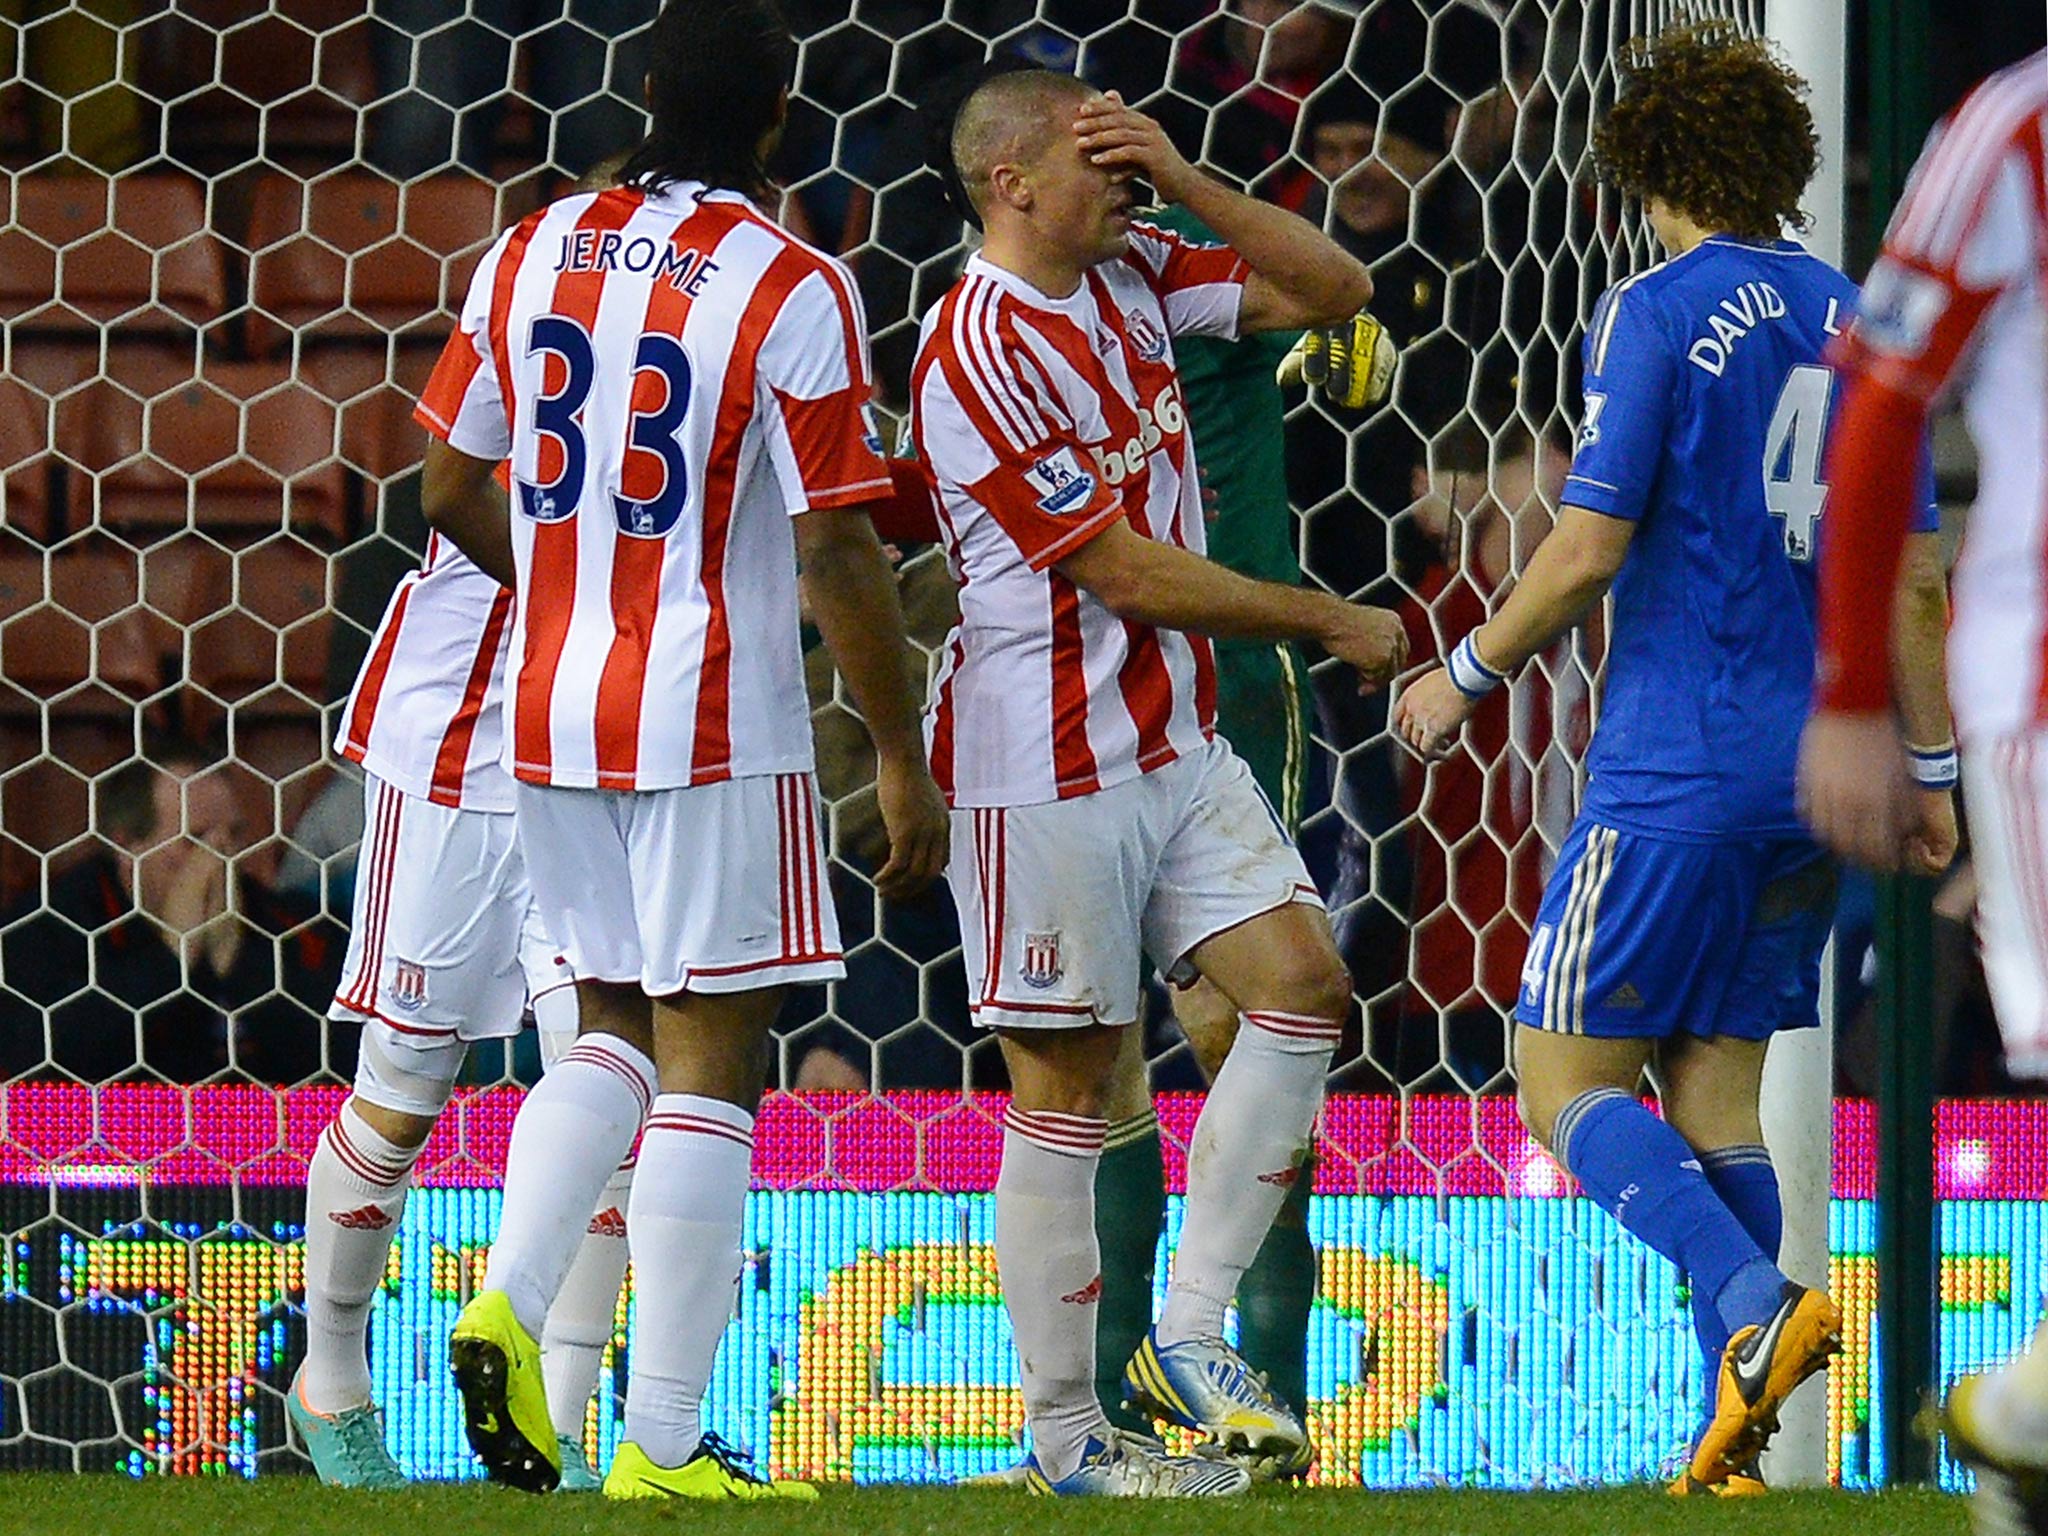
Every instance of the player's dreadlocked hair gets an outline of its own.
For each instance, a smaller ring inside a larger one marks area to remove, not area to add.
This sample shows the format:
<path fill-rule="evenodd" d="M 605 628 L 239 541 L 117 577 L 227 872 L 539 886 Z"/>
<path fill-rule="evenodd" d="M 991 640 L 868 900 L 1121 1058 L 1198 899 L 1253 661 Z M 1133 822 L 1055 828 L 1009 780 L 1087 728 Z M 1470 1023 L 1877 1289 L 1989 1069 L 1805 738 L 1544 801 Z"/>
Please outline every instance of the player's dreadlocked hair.
<path fill-rule="evenodd" d="M 1786 223 L 1803 230 L 1812 221 L 1799 202 L 1818 164 L 1818 138 L 1804 97 L 1807 84 L 1762 40 L 1740 36 L 1728 23 L 1702 23 L 1631 42 L 1623 92 L 1593 136 L 1593 152 L 1600 176 L 1626 194 L 1647 200 L 1655 196 L 1702 227 L 1753 240 L 1776 239 Z"/>
<path fill-rule="evenodd" d="M 700 180 L 712 189 L 735 190 L 760 199 L 771 191 L 772 180 L 760 154 L 761 141 L 777 121 L 782 94 L 793 78 L 798 48 L 775 0 L 669 0 L 651 27 L 648 78 L 651 125 L 646 139 L 617 172 L 618 182 L 656 190 L 673 180 Z"/>

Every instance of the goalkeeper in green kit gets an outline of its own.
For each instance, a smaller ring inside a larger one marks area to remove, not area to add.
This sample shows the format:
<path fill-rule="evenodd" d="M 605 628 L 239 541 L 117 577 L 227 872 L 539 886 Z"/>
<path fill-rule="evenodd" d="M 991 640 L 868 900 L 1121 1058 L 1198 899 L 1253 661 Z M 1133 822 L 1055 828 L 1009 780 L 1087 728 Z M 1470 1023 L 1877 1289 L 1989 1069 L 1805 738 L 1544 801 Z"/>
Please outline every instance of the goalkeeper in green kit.
<path fill-rule="evenodd" d="M 1395 351 L 1376 321 L 1362 313 L 1347 331 L 1253 335 L 1231 342 L 1184 336 L 1174 348 L 1209 513 L 1208 557 L 1245 576 L 1294 585 L 1302 580 L 1285 476 L 1282 379 L 1320 387 L 1333 404 L 1357 410 L 1383 397 L 1391 383 Z M 1097 1326 L 1098 1396 L 1118 1427 L 1150 1434 L 1150 1420 L 1122 1405 L 1121 1372 L 1153 1323 L 1154 1267 L 1165 1215 L 1164 1164 L 1144 1058 L 1144 1030 L 1130 1029 L 1104 1110 L 1109 1123 L 1096 1181 L 1095 1216 L 1103 1273 Z M 1307 753 L 1307 680 L 1305 660 L 1292 642 L 1217 641 L 1217 728 L 1251 770 L 1291 839 L 1299 822 Z M 1273 1229 L 1238 1287 L 1239 1351 L 1306 1418 L 1306 1342 L 1319 1271 L 1306 1224 L 1314 1161 L 1301 1164 Z M 1237 1006 L 1204 979 L 1175 993 L 1174 1010 L 1205 1078 L 1214 1079 L 1238 1028 Z M 1148 219 L 1194 240 L 1213 241 L 1214 234 L 1177 206 L 1146 213 Z M 1257 1476 L 1298 1478 L 1309 1470 L 1306 1458 L 1297 1465 L 1254 1469 Z"/>

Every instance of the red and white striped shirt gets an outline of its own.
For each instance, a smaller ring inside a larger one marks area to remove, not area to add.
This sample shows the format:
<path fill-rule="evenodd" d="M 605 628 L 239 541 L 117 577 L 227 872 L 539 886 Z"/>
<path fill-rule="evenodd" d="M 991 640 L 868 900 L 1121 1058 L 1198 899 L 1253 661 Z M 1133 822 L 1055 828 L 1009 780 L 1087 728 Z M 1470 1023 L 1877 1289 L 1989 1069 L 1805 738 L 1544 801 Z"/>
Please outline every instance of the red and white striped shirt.
<path fill-rule="evenodd" d="M 886 494 L 890 485 L 868 409 L 871 380 L 864 323 L 851 276 L 836 262 L 778 228 L 742 196 L 681 182 L 652 195 L 631 187 L 567 197 L 503 234 L 478 267 L 461 318 L 415 413 L 424 425 L 465 455 L 511 459 L 511 518 L 519 598 L 507 681 L 508 763 L 519 780 L 568 787 L 651 790 L 811 769 L 812 739 L 802 671 L 792 517 L 808 510 L 854 507 Z"/>
<path fill-rule="evenodd" d="M 1927 406 L 1959 381 L 1979 460 L 1979 494 L 1954 576 L 1955 617 L 1949 640 L 1950 701 L 1963 736 L 1993 738 L 2048 721 L 2048 53 L 2041 53 L 1989 78 L 1935 131 L 1914 172 L 1859 301 L 1857 320 L 1831 356 L 1846 373 Z M 1846 607 L 1830 605 L 1823 612 L 1824 702 L 1883 698 L 1890 663 L 1884 626 L 1861 634 Z M 1826 591 L 1847 595 L 1875 590 L 1877 580 L 1863 567 L 1880 548 L 1843 527 L 1843 568 Z M 1833 486 L 1842 519 L 1859 515 L 1865 498 L 1883 493 L 1884 464 L 1866 459 Z"/>
<path fill-rule="evenodd" d="M 340 754 L 401 792 L 450 807 L 487 812 L 511 812 L 514 798 L 512 782 L 503 769 L 502 686 L 512 618 L 512 596 L 439 534 L 431 536 L 421 566 L 403 578 L 393 592 L 345 706 L 336 746 Z"/>
<path fill-rule="evenodd" d="M 1056 564 L 1121 517 L 1146 536 L 1204 552 L 1204 515 L 1170 338 L 1188 333 L 1235 339 L 1246 268 L 1233 252 L 1138 223 L 1126 255 L 1093 268 L 1071 296 L 1055 299 L 979 256 L 925 319 L 911 386 L 915 451 L 934 489 L 961 608 L 926 721 L 934 777 L 956 807 L 1012 806 L 1086 795 L 1170 763 L 1213 735 L 1215 679 L 1208 639 L 1125 621 L 1058 571 Z"/>

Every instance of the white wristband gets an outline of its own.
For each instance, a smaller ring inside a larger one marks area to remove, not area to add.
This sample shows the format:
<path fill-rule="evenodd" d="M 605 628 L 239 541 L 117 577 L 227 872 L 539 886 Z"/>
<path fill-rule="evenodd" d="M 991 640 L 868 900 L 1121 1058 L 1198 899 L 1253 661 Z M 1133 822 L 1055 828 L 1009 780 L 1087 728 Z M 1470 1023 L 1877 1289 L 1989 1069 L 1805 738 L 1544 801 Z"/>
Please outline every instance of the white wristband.
<path fill-rule="evenodd" d="M 1453 650 L 1447 662 L 1447 672 L 1454 686 L 1468 699 L 1475 701 L 1483 698 L 1506 680 L 1506 675 L 1488 666 L 1478 655 L 1473 635 L 1468 634 Z"/>
<path fill-rule="evenodd" d="M 1913 779 L 1921 788 L 1938 791 L 1955 788 L 1959 778 L 1959 760 L 1955 744 L 1951 742 L 1938 747 L 1924 748 L 1909 745 L 1907 749 L 1909 770 Z"/>

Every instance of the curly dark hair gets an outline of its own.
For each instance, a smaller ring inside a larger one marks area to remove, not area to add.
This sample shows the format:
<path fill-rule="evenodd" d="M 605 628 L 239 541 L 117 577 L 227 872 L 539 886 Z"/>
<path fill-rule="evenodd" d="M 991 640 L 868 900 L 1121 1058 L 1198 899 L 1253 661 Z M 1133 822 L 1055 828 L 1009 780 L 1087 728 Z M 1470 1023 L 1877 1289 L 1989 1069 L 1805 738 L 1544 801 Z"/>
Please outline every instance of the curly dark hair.
<path fill-rule="evenodd" d="M 776 0 L 668 0 L 650 29 L 647 83 L 651 119 L 647 137 L 615 173 L 619 183 L 658 191 L 674 180 L 702 180 L 709 188 L 733 190 L 761 200 L 772 192 L 773 182 L 758 147 L 778 118 L 783 93 L 794 77 L 798 49 Z"/>
<path fill-rule="evenodd" d="M 1725 21 L 1680 27 L 1630 43 L 1622 93 L 1592 138 L 1595 164 L 1601 178 L 1631 197 L 1659 199 L 1698 225 L 1751 240 L 1777 239 L 1785 223 L 1803 231 L 1812 221 L 1799 202 L 1818 165 L 1818 138 L 1805 97 L 1807 85 L 1764 40 L 1743 36 Z"/>

